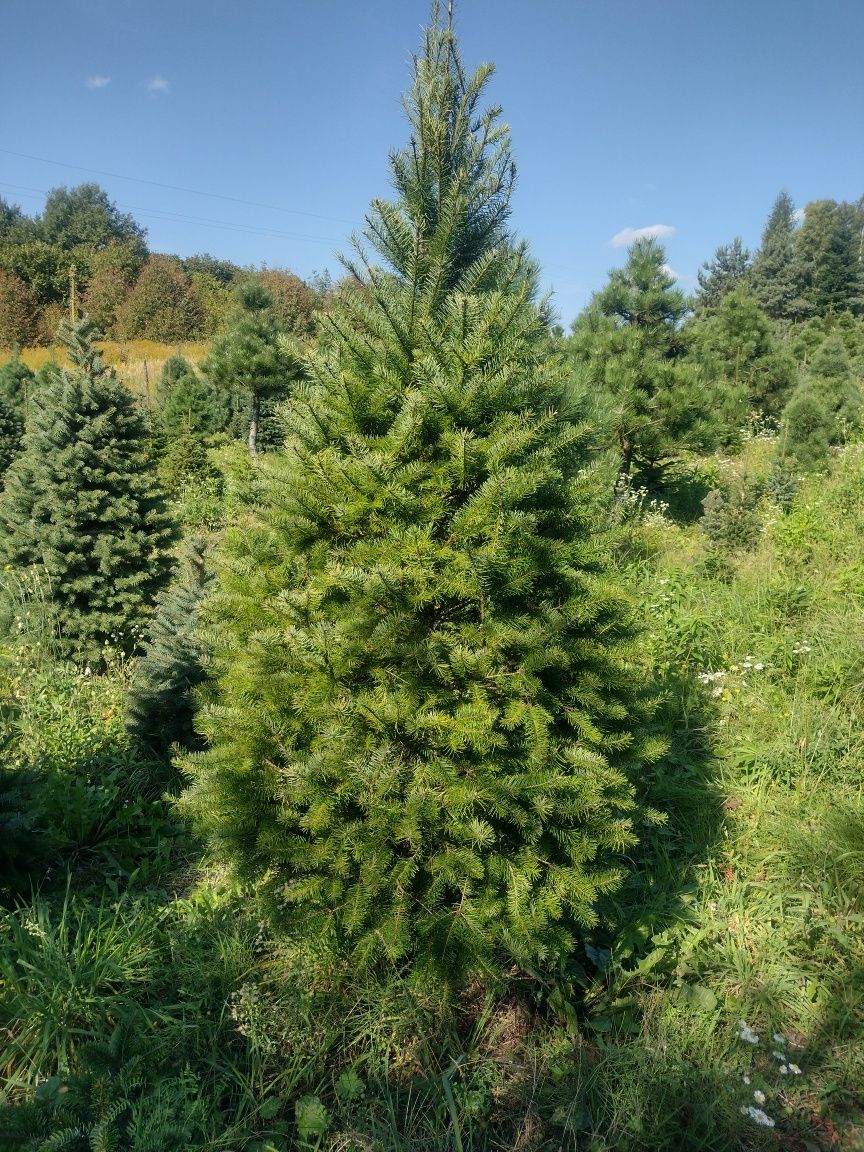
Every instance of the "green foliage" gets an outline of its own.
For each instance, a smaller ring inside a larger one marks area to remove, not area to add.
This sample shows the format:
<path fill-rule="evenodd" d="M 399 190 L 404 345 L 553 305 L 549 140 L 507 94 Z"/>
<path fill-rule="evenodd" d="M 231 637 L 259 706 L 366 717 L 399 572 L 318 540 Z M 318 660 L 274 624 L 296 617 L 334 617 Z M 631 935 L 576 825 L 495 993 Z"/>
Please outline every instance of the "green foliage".
<path fill-rule="evenodd" d="M 118 330 L 126 338 L 145 338 L 167 342 L 192 340 L 202 333 L 205 319 L 203 310 L 179 261 L 168 256 L 151 256 L 144 265 L 134 285 L 116 313 Z"/>
<path fill-rule="evenodd" d="M 40 334 L 39 312 L 37 302 L 25 283 L 15 274 L 0 268 L 0 346 L 29 345 L 37 342 Z"/>
<path fill-rule="evenodd" d="M 717 248 L 712 260 L 704 262 L 697 274 L 698 287 L 696 297 L 696 306 L 700 312 L 709 312 L 715 310 L 729 293 L 737 290 L 746 285 L 751 265 L 751 253 L 744 247 L 740 237 L 735 237 L 731 243 Z"/>
<path fill-rule="evenodd" d="M 26 414 L 29 399 L 32 395 L 34 384 L 34 374 L 20 359 L 16 348 L 11 359 L 0 367 L 0 400 L 5 401 L 7 405 L 23 419 Z"/>
<path fill-rule="evenodd" d="M 193 293 L 203 315 L 201 334 L 210 340 L 226 323 L 230 310 L 230 289 L 215 277 L 201 271 L 194 271 L 189 274 Z"/>
<path fill-rule="evenodd" d="M 148 937 L 149 922 L 118 903 L 113 913 L 102 904 L 93 912 L 74 899 L 69 889 L 58 915 L 39 897 L 31 905 L 1 916 L 0 973 L 4 988 L 0 1019 L 3 1026 L 0 1054 L 7 1089 L 34 1086 L 41 1079 L 75 1070 L 77 1048 L 83 1038 L 109 1039 L 119 1014 L 129 1014 L 137 1006 L 127 993 L 130 987 L 145 985 L 150 977 L 154 953 Z"/>
<path fill-rule="evenodd" d="M 158 413 L 159 426 L 163 436 L 170 440 L 183 436 L 202 438 L 223 430 L 227 422 L 228 412 L 225 400 L 207 377 L 198 376 L 191 368 L 187 373 L 174 380 L 166 398 L 160 402 Z M 162 390 L 163 396 L 166 390 L 163 386 Z"/>
<path fill-rule="evenodd" d="M 636 658 L 631 608 L 613 578 L 586 496 L 584 435 L 557 362 L 548 359 L 548 318 L 534 303 L 534 269 L 506 229 L 513 172 L 507 131 L 479 104 L 491 69 L 465 76 L 451 34 L 433 23 L 415 65 L 415 85 L 407 100 L 413 140 L 390 161 L 398 200 L 373 204 L 366 236 L 386 265 L 374 266 L 359 248 L 354 266 L 359 286 L 343 292 L 324 322 L 323 347 L 308 358 L 309 378 L 285 408 L 286 449 L 261 469 L 256 514 L 232 533 L 217 563 L 219 581 L 207 614 L 217 689 L 199 724 L 211 748 L 187 764 L 195 782 L 183 801 L 220 855 L 261 883 L 278 915 L 314 938 L 333 938 L 362 968 L 384 959 L 439 966 L 451 977 L 514 962 L 553 971 L 572 952 L 576 933 L 596 920 L 595 899 L 619 883 L 622 850 L 634 840 L 630 769 L 658 752 L 641 727 L 650 707 Z"/>
<path fill-rule="evenodd" d="M 198 745 L 193 726 L 193 689 L 203 681 L 205 648 L 198 634 L 198 619 L 211 577 L 206 564 L 206 545 L 204 541 L 192 539 L 187 541 L 171 584 L 158 596 L 148 628 L 142 655 L 137 660 L 129 691 L 127 714 L 128 728 L 137 740 L 158 756 L 165 756 L 173 744 L 179 744 L 188 749 Z"/>
<path fill-rule="evenodd" d="M 718 488 L 712 489 L 703 501 L 704 514 L 701 521 L 702 530 L 714 546 L 724 550 L 748 549 L 756 543 L 762 530 L 762 521 L 758 504 L 761 493 L 758 488 L 749 488 L 744 484 L 725 490 Z"/>
<path fill-rule="evenodd" d="M 18 277 L 26 286 L 39 307 L 68 298 L 70 256 L 60 248 L 39 239 L 34 238 L 20 243 L 0 243 L 0 268 Z"/>
<path fill-rule="evenodd" d="M 822 470 L 827 466 L 833 419 L 814 389 L 805 384 L 797 389 L 784 410 L 778 444 L 778 458 L 781 464 L 794 465 L 804 471 Z"/>
<path fill-rule="evenodd" d="M 125 300 L 143 265 L 146 254 L 135 241 L 113 241 L 105 247 L 89 254 L 89 270 L 86 280 L 83 301 L 84 310 L 104 335 L 111 336 L 115 333 L 118 310 Z"/>
<path fill-rule="evenodd" d="M 4 397 L 0 396 L 0 488 L 2 488 L 4 475 L 9 466 L 20 451 L 24 432 L 24 426 L 23 421 L 17 412 Z"/>
<path fill-rule="evenodd" d="M 864 404 L 864 392 L 860 383 L 854 376 L 851 363 L 840 335 L 832 333 L 817 349 L 808 367 L 806 376 L 807 386 L 819 400 L 834 421 L 829 436 L 831 444 L 843 443 L 844 438 L 861 427 Z"/>
<path fill-rule="evenodd" d="M 255 281 L 246 281 L 234 290 L 234 309 L 231 322 L 213 343 L 203 369 L 207 378 L 224 394 L 237 393 L 249 404 L 248 439 L 250 455 L 257 456 L 263 401 L 287 397 L 301 370 L 297 355 L 290 343 L 284 339 L 285 334 L 275 315 L 273 298 L 267 288 Z"/>
<path fill-rule="evenodd" d="M 795 362 L 779 345 L 774 336 L 771 324 L 759 305 L 746 288 L 740 286 L 726 292 L 710 316 L 694 327 L 695 352 L 705 372 L 721 376 L 736 394 L 744 393 L 750 405 L 765 415 L 778 419 L 796 381 Z"/>
<path fill-rule="evenodd" d="M 818 200 L 806 204 L 803 222 L 796 235 L 796 252 L 802 283 L 802 293 L 811 311 L 823 315 L 829 311 L 840 312 L 846 310 L 859 314 L 864 308 L 864 269 L 861 258 L 861 237 L 864 226 L 864 201 L 857 204 L 839 203 L 832 200 Z"/>
<path fill-rule="evenodd" d="M 141 250 L 146 251 L 144 244 L 146 230 L 136 223 L 132 215 L 120 213 L 104 191 L 96 183 L 84 183 L 74 188 L 56 187 L 48 193 L 38 229 L 47 243 L 69 250 L 79 246 L 95 249 L 105 248 L 112 243 L 134 244 Z"/>
<path fill-rule="evenodd" d="M 170 397 L 176 382 L 183 377 L 194 373 L 194 369 L 191 363 L 181 354 L 177 352 L 166 360 L 162 367 L 156 387 L 156 397 L 157 407 L 162 407 Z"/>
<path fill-rule="evenodd" d="M 93 326 L 85 320 L 61 330 L 72 368 L 52 370 L 39 391 L 39 403 L 32 409 L 22 451 L 7 471 L 4 491 L 0 497 L 0 559 L 20 571 L 34 565 L 45 571 L 66 650 L 98 661 L 101 647 L 109 638 L 130 652 L 138 646 L 138 632 L 149 612 L 153 597 L 165 582 L 171 565 L 170 546 L 174 535 L 161 492 L 155 483 L 144 421 L 127 389 L 115 377 L 92 346 Z"/>
<path fill-rule="evenodd" d="M 280 327 L 287 333 L 300 338 L 309 338 L 314 334 L 315 328 L 314 314 L 319 305 L 317 294 L 298 277 L 287 270 L 269 269 L 259 273 L 257 278 L 270 294 L 272 298 L 272 310 Z"/>
<path fill-rule="evenodd" d="M 688 337 L 681 326 L 688 309 L 687 301 L 665 269 L 665 251 L 655 240 L 639 240 L 629 249 L 626 267 L 610 272 L 608 286 L 595 295 L 586 312 L 575 322 L 568 350 L 594 390 L 608 398 L 607 426 L 620 454 L 621 474 L 628 475 L 635 464 L 651 473 L 662 472 L 684 448 L 708 450 L 742 422 L 743 414 L 740 392 L 725 377 L 704 378 L 686 355 Z"/>
<path fill-rule="evenodd" d="M 4 866 L 0 886 L 4 895 L 26 892 L 37 886 L 45 893 L 63 877 L 65 868 L 75 868 L 81 877 L 92 871 L 103 883 L 112 878 L 124 882 L 134 871 L 145 877 L 163 866 L 177 832 L 167 818 L 161 795 L 172 774 L 164 765 L 142 758 L 124 731 L 123 710 L 126 682 L 122 667 L 111 666 L 111 675 L 100 676 L 57 663 L 33 633 L 38 631 L 37 600 L 22 600 L 12 623 L 18 643 L 0 685 L 0 746 L 3 756 L 3 794 L 23 800 L 19 812 L 5 810 L 2 821 L 9 834 L 3 843 Z"/>
<path fill-rule="evenodd" d="M 762 236 L 761 245 L 753 261 L 750 282 L 753 294 L 768 316 L 775 320 L 796 320 L 808 314 L 808 304 L 802 297 L 802 273 L 796 254 L 795 239 L 796 225 L 794 204 L 789 194 L 784 191 L 777 196 Z"/>

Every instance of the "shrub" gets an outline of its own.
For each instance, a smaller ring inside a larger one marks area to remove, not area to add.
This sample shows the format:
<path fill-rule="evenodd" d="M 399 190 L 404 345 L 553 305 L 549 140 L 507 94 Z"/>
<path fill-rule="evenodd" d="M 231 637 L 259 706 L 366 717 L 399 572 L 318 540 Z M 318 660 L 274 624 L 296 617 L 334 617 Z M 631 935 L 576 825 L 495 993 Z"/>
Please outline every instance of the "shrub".
<path fill-rule="evenodd" d="M 40 325 L 38 305 L 25 282 L 13 273 L 0 268 L 0 346 L 27 345 L 37 343 L 40 335 Z"/>
<path fill-rule="evenodd" d="M 145 338 L 167 342 L 193 340 L 204 331 L 204 313 L 193 291 L 189 278 L 175 259 L 164 256 L 151 256 L 143 268 L 134 286 L 117 312 L 117 326 L 123 336 L 130 339 Z"/>

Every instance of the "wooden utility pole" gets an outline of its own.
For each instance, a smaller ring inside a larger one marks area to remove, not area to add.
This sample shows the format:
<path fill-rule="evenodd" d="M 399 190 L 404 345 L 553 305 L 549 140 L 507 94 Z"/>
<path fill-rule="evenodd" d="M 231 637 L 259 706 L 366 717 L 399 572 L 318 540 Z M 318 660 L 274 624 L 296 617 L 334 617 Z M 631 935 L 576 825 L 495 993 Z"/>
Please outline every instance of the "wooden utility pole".
<path fill-rule="evenodd" d="M 76 323 L 77 317 L 77 292 L 76 275 L 77 271 L 76 266 L 72 264 L 69 270 L 69 281 L 70 299 L 69 303 L 70 317 L 72 324 Z"/>

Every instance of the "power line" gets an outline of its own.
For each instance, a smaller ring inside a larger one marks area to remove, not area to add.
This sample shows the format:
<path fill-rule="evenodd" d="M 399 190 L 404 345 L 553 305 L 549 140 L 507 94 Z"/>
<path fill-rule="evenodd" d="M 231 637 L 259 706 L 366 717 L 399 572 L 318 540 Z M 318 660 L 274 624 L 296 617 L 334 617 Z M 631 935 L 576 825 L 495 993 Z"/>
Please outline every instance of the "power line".
<path fill-rule="evenodd" d="M 164 210 L 143 208 L 125 203 L 117 203 L 118 207 L 143 215 L 170 222 L 190 223 L 253 235 L 260 235 L 288 239 L 296 239 L 324 243 L 329 245 L 338 244 L 339 240 L 335 238 L 288 232 L 280 230 L 263 228 L 253 225 L 215 220 Z M 27 198 L 43 197 L 47 194 L 46 190 L 0 181 L 0 186 L 29 194 Z"/>
<path fill-rule="evenodd" d="M 168 190 L 177 191 L 221 200 L 253 207 L 313 218 L 330 222 L 346 224 L 352 227 L 356 226 L 354 222 L 344 219 L 253 201 L 231 196 L 159 182 L 142 178 L 61 162 L 51 159 L 23 153 L 0 147 L 0 153 L 21 158 L 88 173 L 143 184 Z"/>

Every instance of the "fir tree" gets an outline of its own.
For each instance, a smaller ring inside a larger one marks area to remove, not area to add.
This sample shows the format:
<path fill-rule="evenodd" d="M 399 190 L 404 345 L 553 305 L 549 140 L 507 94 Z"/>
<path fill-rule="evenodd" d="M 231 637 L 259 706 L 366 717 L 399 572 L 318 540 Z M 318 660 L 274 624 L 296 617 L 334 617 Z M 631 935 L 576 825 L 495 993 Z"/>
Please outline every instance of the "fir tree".
<path fill-rule="evenodd" d="M 20 358 L 17 348 L 13 352 L 12 358 L 0 367 L 0 398 L 23 420 L 25 419 L 29 400 L 33 392 L 35 375 Z"/>
<path fill-rule="evenodd" d="M 206 377 L 199 376 L 191 370 L 175 381 L 167 399 L 160 407 L 158 415 L 160 431 L 168 440 L 183 436 L 205 437 L 222 430 L 226 425 L 228 414 L 227 407 L 214 387 Z"/>
<path fill-rule="evenodd" d="M 777 457 L 781 470 L 787 473 L 796 469 L 803 471 L 817 471 L 826 468 L 828 463 L 832 417 L 813 390 L 805 384 L 796 390 L 783 413 L 778 441 Z"/>
<path fill-rule="evenodd" d="M 194 539 L 187 541 L 172 582 L 157 596 L 152 617 L 149 624 L 143 653 L 136 664 L 128 698 L 127 725 L 136 738 L 152 753 L 163 757 L 173 745 L 178 744 L 188 749 L 199 746 L 193 727 L 193 689 L 204 680 L 204 646 L 198 635 L 197 623 L 202 602 L 211 578 L 206 565 L 206 542 Z"/>
<path fill-rule="evenodd" d="M 807 315 L 808 307 L 801 294 L 801 269 L 797 259 L 795 242 L 796 224 L 794 203 L 788 193 L 783 190 L 776 200 L 762 235 L 761 246 L 754 259 L 750 278 L 751 290 L 769 318 L 795 320 Z"/>
<path fill-rule="evenodd" d="M 23 450 L 7 471 L 4 491 L 0 497 L 0 560 L 17 569 L 39 564 L 47 576 L 54 608 L 67 651 L 94 659 L 108 638 L 130 651 L 138 645 L 135 637 L 170 570 L 173 533 L 162 495 L 154 480 L 145 422 L 127 389 L 116 378 L 92 345 L 93 325 L 87 319 L 60 327 L 72 367 L 46 373 L 24 437 Z"/>
<path fill-rule="evenodd" d="M 0 489 L 3 485 L 5 472 L 20 451 L 24 430 L 23 420 L 2 395 L 0 395 Z"/>
<path fill-rule="evenodd" d="M 828 200 L 820 200 L 807 203 L 803 222 L 796 234 L 796 249 L 802 281 L 802 294 L 813 312 L 820 315 L 845 311 L 860 312 L 864 306 L 864 266 L 861 243 L 864 232 L 864 211 L 860 206 Z"/>
<path fill-rule="evenodd" d="M 805 385 L 820 402 L 831 419 L 829 438 L 831 444 L 838 444 L 842 442 L 846 433 L 860 428 L 864 398 L 861 385 L 853 374 L 852 366 L 841 336 L 835 333 L 827 337 L 815 352 L 807 371 Z"/>
<path fill-rule="evenodd" d="M 703 263 L 697 274 L 698 289 L 696 295 L 696 307 L 701 311 L 712 311 L 717 309 L 727 294 L 747 284 L 751 263 L 751 253 L 744 247 L 740 237 L 735 237 L 731 243 L 717 248 L 712 261 Z"/>
<path fill-rule="evenodd" d="M 206 612 L 216 698 L 201 712 L 199 727 L 211 747 L 186 763 L 194 782 L 182 802 L 221 854 L 268 893 L 275 910 L 304 931 L 334 939 L 362 965 L 385 959 L 437 964 L 452 975 L 503 961 L 554 967 L 572 950 L 579 928 L 596 922 L 595 901 L 619 883 L 622 850 L 634 840 L 631 768 L 660 750 L 643 736 L 646 699 L 635 665 L 631 608 L 614 579 L 582 494 L 585 438 L 557 360 L 548 358 L 549 316 L 535 301 L 535 269 L 507 228 L 514 174 L 507 129 L 480 104 L 491 67 L 466 77 L 450 29 L 441 28 L 436 7 L 406 104 L 412 130 L 410 145 L 390 158 L 396 200 L 374 202 L 350 267 L 353 276 L 322 319 L 323 338 L 285 411 L 286 446 L 261 467 L 255 516 L 230 535 L 218 561 L 218 585 Z"/>
<path fill-rule="evenodd" d="M 694 341 L 701 361 L 709 373 L 725 379 L 735 391 L 741 391 L 754 409 L 778 420 L 797 380 L 795 363 L 775 338 L 772 325 L 753 296 L 743 286 L 726 294 L 714 313 L 694 326 Z"/>

